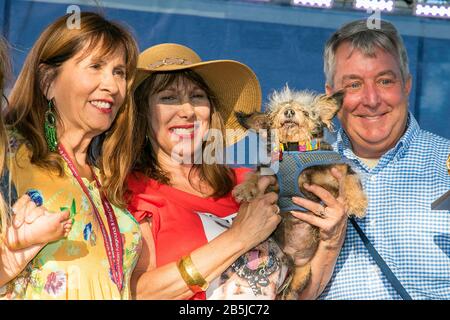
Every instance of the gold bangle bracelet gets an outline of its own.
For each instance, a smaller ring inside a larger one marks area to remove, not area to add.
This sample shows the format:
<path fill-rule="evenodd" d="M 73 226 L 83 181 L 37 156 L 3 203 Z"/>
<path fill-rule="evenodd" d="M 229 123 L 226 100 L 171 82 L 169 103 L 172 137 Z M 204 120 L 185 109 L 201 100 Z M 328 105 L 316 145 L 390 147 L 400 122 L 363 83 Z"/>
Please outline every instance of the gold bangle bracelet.
<path fill-rule="evenodd" d="M 190 254 L 181 258 L 177 263 L 177 267 L 179 271 L 182 278 L 191 291 L 195 293 L 202 292 L 206 291 L 209 285 L 209 284 L 198 271 L 191 259 Z"/>

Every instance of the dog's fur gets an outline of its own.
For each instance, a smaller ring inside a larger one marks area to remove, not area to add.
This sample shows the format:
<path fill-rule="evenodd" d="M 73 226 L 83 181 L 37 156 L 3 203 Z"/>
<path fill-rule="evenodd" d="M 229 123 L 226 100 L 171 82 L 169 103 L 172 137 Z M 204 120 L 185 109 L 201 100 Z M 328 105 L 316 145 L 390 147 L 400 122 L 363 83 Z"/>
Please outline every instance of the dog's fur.
<path fill-rule="evenodd" d="M 274 92 L 270 99 L 266 113 L 255 113 L 251 114 L 235 113 L 244 128 L 258 131 L 262 129 L 275 129 L 280 143 L 305 143 L 313 139 L 323 139 L 323 128 L 333 129 L 332 120 L 339 110 L 342 104 L 344 92 L 340 91 L 331 96 L 319 95 L 306 91 L 293 91 L 287 86 L 280 92 Z M 319 241 L 319 229 L 294 217 L 288 212 L 281 212 L 282 220 L 273 235 L 279 246 L 290 259 L 293 269 L 289 284 L 279 298 L 284 299 L 297 299 L 299 294 L 307 285 L 311 277 L 311 271 L 310 262 L 316 251 Z M 301 173 L 298 180 L 300 190 L 308 199 L 318 202 L 318 198 L 303 187 L 305 183 L 318 185 L 326 189 L 335 197 L 339 197 L 339 185 L 337 179 L 332 176 L 330 171 L 333 167 L 337 168 L 344 177 L 344 188 L 342 197 L 350 215 L 363 217 L 367 206 L 367 199 L 363 191 L 358 177 L 348 164 L 337 164 L 335 165 L 316 166 L 308 168 Z M 241 184 L 235 187 L 233 194 L 237 202 L 248 201 L 258 196 L 257 181 L 259 177 L 258 171 Z M 320 141 L 320 150 L 332 150 L 331 146 L 324 141 Z M 265 138 L 270 139 L 270 134 L 264 134 Z"/>

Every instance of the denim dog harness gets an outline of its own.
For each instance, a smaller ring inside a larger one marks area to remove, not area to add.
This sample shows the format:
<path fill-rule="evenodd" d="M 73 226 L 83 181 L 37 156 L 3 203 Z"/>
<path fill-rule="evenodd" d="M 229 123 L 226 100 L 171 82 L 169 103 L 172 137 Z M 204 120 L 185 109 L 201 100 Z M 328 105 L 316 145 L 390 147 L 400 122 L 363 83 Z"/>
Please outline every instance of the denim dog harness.
<path fill-rule="evenodd" d="M 298 179 L 303 170 L 313 166 L 339 164 L 346 163 L 338 152 L 323 150 L 317 150 L 315 151 L 300 152 L 298 151 L 287 151 L 283 152 L 282 159 L 279 163 L 278 171 L 276 174 L 278 181 L 279 189 L 279 196 L 278 205 L 282 211 L 286 211 L 295 210 L 304 212 L 308 210 L 293 203 L 291 197 L 296 196 L 305 197 L 300 190 L 298 183 Z"/>

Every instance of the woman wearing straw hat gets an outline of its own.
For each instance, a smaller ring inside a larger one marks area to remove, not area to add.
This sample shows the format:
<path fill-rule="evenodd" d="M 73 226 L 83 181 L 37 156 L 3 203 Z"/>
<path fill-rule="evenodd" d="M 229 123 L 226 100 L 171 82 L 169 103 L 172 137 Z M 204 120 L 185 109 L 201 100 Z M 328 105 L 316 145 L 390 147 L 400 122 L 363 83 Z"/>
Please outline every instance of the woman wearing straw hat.
<path fill-rule="evenodd" d="M 143 239 L 143 250 L 132 277 L 132 288 L 137 299 L 175 299 L 238 298 L 274 299 L 277 287 L 284 277 L 278 258 L 270 247 L 267 255 L 262 254 L 263 249 L 244 255 L 267 238 L 280 222 L 279 209 L 276 205 L 277 197 L 275 193 L 263 194 L 267 186 L 275 181 L 265 176 L 259 181 L 260 197 L 251 203 L 238 206 L 231 196 L 231 189 L 241 181 L 248 169 L 231 169 L 217 161 L 206 161 L 205 152 L 211 149 L 212 141 L 223 143 L 224 129 L 239 128 L 234 111 L 253 112 L 261 107 L 261 93 L 259 83 L 255 75 L 247 66 L 235 61 L 226 60 L 204 61 L 191 49 L 177 44 L 160 44 L 145 50 L 139 57 L 134 97 L 138 109 L 140 122 L 137 128 L 136 145 L 141 148 L 134 172 L 129 178 L 130 199 L 129 209 L 140 223 Z M 245 266 L 251 266 L 243 276 L 247 281 L 225 287 L 227 278 L 239 269 L 238 257 Z M 266 274 L 254 282 L 261 266 L 265 266 Z M 244 137 L 242 132 L 235 135 L 238 139 Z M 208 139 L 215 133 L 215 139 Z M 229 224 L 237 212 L 236 218 Z"/>

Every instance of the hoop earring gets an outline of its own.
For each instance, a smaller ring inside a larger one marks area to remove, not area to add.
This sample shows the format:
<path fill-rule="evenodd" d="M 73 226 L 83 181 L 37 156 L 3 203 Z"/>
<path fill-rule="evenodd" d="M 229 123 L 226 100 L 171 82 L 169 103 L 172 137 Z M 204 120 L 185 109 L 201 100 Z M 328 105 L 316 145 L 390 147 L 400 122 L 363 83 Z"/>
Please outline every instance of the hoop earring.
<path fill-rule="evenodd" d="M 44 131 L 45 137 L 47 144 L 48 147 L 51 152 L 55 152 L 57 149 L 58 141 L 57 143 L 56 126 L 56 117 L 54 113 L 54 106 L 53 99 L 52 99 L 48 101 L 48 108 L 45 114 Z"/>

